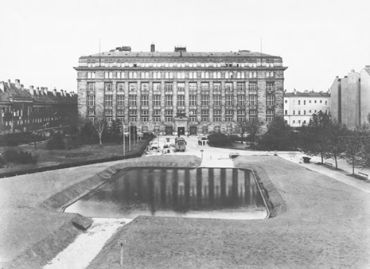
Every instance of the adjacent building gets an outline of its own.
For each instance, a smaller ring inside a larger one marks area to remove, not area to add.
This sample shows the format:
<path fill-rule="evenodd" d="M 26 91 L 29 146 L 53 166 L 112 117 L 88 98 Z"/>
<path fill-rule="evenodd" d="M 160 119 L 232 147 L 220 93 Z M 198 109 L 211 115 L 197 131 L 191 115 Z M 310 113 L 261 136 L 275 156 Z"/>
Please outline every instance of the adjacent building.
<path fill-rule="evenodd" d="M 331 94 L 331 105 L 330 107 L 332 118 L 348 127 L 348 128 L 353 129 L 363 124 L 368 123 L 368 118 L 370 114 L 370 66 L 366 66 L 361 72 L 356 72 L 353 70 L 346 76 L 342 78 L 336 77 L 330 88 Z"/>
<path fill-rule="evenodd" d="M 330 113 L 330 96 L 329 92 L 321 92 L 307 91 L 301 92 L 294 90 L 294 92 L 285 92 L 284 101 L 284 119 L 286 123 L 293 127 L 300 127 L 304 125 L 307 125 L 312 117 L 312 115 L 321 111 L 324 113 Z"/>
<path fill-rule="evenodd" d="M 20 82 L 17 78 L 14 83 L 10 81 L 0 81 L 0 134 L 31 131 L 41 131 L 53 128 L 60 128 L 70 120 L 76 119 L 77 113 L 77 95 L 68 93 L 62 90 L 60 91 L 55 90 L 50 91 L 45 87 L 37 88 L 30 86 L 27 90 Z"/>
<path fill-rule="evenodd" d="M 283 115 L 284 75 L 285 68 L 281 57 L 243 50 L 236 52 L 188 52 L 186 47 L 175 47 L 174 52 L 159 52 L 155 50 L 155 46 L 151 45 L 150 52 L 133 52 L 130 47 L 118 47 L 110 51 L 81 57 L 77 68 L 78 108 L 80 116 L 87 118 L 103 117 L 109 120 L 118 119 L 127 129 L 128 125 L 133 126 L 140 132 L 158 132 L 162 134 L 195 134 L 216 131 L 231 133 L 237 130 L 238 122 L 245 120 L 258 120 L 264 123 L 270 122 L 274 117 Z"/>

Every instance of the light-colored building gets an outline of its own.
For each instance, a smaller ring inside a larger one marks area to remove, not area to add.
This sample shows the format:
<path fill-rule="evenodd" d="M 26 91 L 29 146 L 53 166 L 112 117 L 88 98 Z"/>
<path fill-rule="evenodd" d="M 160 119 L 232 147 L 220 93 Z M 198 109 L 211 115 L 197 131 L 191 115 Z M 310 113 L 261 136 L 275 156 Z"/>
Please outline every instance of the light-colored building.
<path fill-rule="evenodd" d="M 293 127 L 300 127 L 304 125 L 307 125 L 312 117 L 312 115 L 321 111 L 324 113 L 329 113 L 330 105 L 330 94 L 327 92 L 319 92 L 307 91 L 301 92 L 294 90 L 294 92 L 285 92 L 284 99 L 284 119 L 286 123 Z"/>
<path fill-rule="evenodd" d="M 331 107 L 330 107 L 332 118 L 340 123 L 341 123 L 352 129 L 368 122 L 368 116 L 370 113 L 370 66 L 366 66 L 361 72 L 356 72 L 353 70 L 346 76 L 342 78 L 336 77 L 330 88 L 331 94 Z"/>
<path fill-rule="evenodd" d="M 119 47 L 110 51 L 81 57 L 77 66 L 78 104 L 80 116 L 88 118 L 103 117 L 108 120 L 117 119 L 127 125 L 134 126 L 140 132 L 157 132 L 168 134 L 192 134 L 207 133 L 211 131 L 219 131 L 228 133 L 237 132 L 238 121 L 257 119 L 264 123 L 271 121 L 277 115 L 283 116 L 284 72 L 285 68 L 281 57 L 242 50 L 235 52 L 188 52 L 185 47 L 176 47 L 173 52 L 159 52 L 155 50 L 155 46 L 151 45 L 150 52 L 132 52 L 130 47 Z"/>

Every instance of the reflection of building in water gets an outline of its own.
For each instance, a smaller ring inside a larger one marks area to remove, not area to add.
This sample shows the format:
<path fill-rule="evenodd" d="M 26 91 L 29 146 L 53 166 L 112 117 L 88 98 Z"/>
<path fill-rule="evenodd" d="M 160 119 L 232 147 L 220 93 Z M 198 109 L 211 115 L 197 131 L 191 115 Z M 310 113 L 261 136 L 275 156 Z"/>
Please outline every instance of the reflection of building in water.
<path fill-rule="evenodd" d="M 263 205 L 262 197 L 258 191 L 254 178 L 249 170 L 244 170 L 228 168 L 167 169 L 152 169 L 147 168 L 132 170 L 123 176 L 123 186 L 118 187 L 121 194 L 119 199 L 129 204 L 133 202 L 148 204 L 152 212 L 159 209 L 173 209 L 176 211 L 184 211 L 211 208 L 217 208 L 247 206 L 259 206 Z M 125 189 L 122 196 L 122 187 Z"/>

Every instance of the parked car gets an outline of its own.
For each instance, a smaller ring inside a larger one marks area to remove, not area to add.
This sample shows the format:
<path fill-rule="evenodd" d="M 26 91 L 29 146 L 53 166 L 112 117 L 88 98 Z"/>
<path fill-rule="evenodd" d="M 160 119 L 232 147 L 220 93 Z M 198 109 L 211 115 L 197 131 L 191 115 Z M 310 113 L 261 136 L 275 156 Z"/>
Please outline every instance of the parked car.
<path fill-rule="evenodd" d="M 233 159 L 238 157 L 239 156 L 241 155 L 237 152 L 233 152 L 229 154 L 229 158 Z"/>
<path fill-rule="evenodd" d="M 180 151 L 185 152 L 186 148 L 186 144 L 187 144 L 185 139 L 181 137 L 177 137 L 175 140 L 175 151 Z"/>

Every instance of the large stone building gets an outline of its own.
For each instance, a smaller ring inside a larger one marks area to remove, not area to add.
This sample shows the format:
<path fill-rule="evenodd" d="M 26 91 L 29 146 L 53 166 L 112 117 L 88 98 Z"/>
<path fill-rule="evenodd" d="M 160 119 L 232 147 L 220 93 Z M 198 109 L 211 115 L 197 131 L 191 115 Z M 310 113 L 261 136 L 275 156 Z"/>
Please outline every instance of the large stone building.
<path fill-rule="evenodd" d="M 319 92 L 307 91 L 301 92 L 294 90 L 294 92 L 286 92 L 284 96 L 284 119 L 290 126 L 295 127 L 300 127 L 304 125 L 307 125 L 312 117 L 312 115 L 321 111 L 324 113 L 330 113 L 330 96 L 329 92 Z"/>
<path fill-rule="evenodd" d="M 20 82 L 17 78 L 14 83 L 10 81 L 0 81 L 0 134 L 35 131 L 40 132 L 56 128 L 62 128 L 65 124 L 71 120 L 76 119 L 77 115 L 77 95 L 68 93 L 62 90 L 60 91 L 55 90 L 50 91 L 45 87 L 37 88 L 30 86 L 27 90 Z"/>
<path fill-rule="evenodd" d="M 281 57 L 242 50 L 235 52 L 187 52 L 186 47 L 176 47 L 174 52 L 157 52 L 152 44 L 151 50 L 147 52 L 132 52 L 130 47 L 119 47 L 108 52 L 80 57 L 77 69 L 78 95 L 78 107 L 80 115 L 88 118 L 103 117 L 108 120 L 119 119 L 125 126 L 132 125 L 140 132 L 154 131 L 163 134 L 188 134 L 207 133 L 211 131 L 219 131 L 227 133 L 235 132 L 239 121 L 257 119 L 264 123 L 271 121 L 277 115 L 283 116 L 284 74 L 285 68 Z"/>
<path fill-rule="evenodd" d="M 355 128 L 363 124 L 368 123 L 368 117 L 370 113 L 370 66 L 367 66 L 359 72 L 351 71 L 348 75 L 343 78 L 336 77 L 330 88 L 331 94 L 331 105 L 330 109 L 333 119 L 345 125 L 351 129 Z"/>

